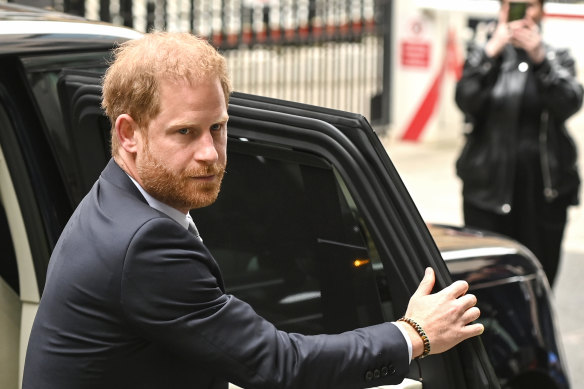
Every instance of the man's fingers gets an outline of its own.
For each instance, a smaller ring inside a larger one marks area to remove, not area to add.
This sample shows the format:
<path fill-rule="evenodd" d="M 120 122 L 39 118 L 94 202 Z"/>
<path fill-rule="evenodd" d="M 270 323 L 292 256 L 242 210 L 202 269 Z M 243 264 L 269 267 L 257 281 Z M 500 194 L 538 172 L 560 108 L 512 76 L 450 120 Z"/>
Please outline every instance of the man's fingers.
<path fill-rule="evenodd" d="M 525 20 L 525 26 L 529 29 L 535 32 L 538 32 L 539 34 L 539 26 L 532 20 L 528 18 L 526 19 Z"/>
<path fill-rule="evenodd" d="M 502 24 L 507 23 L 508 19 L 508 12 L 509 6 L 508 4 L 503 2 L 501 6 L 499 18 L 499 22 Z"/>
<path fill-rule="evenodd" d="M 415 293 L 413 294 L 421 296 L 429 295 L 434 287 L 435 281 L 435 274 L 432 268 L 428 267 L 425 271 L 424 277 L 420 283 Z"/>
<path fill-rule="evenodd" d="M 476 305 L 477 303 L 477 299 L 475 295 L 471 294 L 466 294 L 458 298 L 459 303 L 465 310 L 470 308 Z"/>
<path fill-rule="evenodd" d="M 443 289 L 442 292 L 447 294 L 448 296 L 456 299 L 457 298 L 464 295 L 468 290 L 469 286 L 467 282 L 462 280 L 458 280 L 454 282 L 449 286 Z"/>
<path fill-rule="evenodd" d="M 472 307 L 467 310 L 463 313 L 462 318 L 463 322 L 466 324 L 470 323 L 476 320 L 480 317 L 480 309 L 476 307 Z"/>
<path fill-rule="evenodd" d="M 480 335 L 484 332 L 484 328 L 483 324 L 479 323 L 475 323 L 466 326 L 462 329 L 463 339 L 460 341 L 468 339 L 472 337 Z"/>

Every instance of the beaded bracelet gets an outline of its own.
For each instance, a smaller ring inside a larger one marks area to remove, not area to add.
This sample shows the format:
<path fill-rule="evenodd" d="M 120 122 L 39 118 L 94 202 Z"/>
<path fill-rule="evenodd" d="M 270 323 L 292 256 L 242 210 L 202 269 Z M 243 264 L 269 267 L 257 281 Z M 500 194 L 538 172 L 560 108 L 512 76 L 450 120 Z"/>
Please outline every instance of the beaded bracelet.
<path fill-rule="evenodd" d="M 410 318 L 406 318 L 405 316 L 401 318 L 396 321 L 402 321 L 408 323 L 410 326 L 414 328 L 421 338 L 423 342 L 424 348 L 423 354 L 418 357 L 415 359 L 420 359 L 425 357 L 430 354 L 430 350 L 431 350 L 429 338 L 423 329 L 417 322 Z"/>

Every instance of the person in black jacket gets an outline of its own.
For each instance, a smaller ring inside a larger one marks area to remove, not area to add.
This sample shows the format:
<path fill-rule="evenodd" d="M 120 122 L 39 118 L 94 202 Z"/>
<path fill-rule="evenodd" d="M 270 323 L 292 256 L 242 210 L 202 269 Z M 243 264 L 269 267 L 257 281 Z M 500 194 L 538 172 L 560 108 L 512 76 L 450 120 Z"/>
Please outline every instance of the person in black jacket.
<path fill-rule="evenodd" d="M 568 206 L 577 204 L 580 181 L 576 163 L 576 148 L 565 127 L 565 121 L 581 108 L 584 88 L 576 80 L 574 60 L 567 51 L 553 48 L 543 42 L 540 29 L 544 0 L 527 0 L 527 9 L 522 19 L 508 22 L 509 0 L 503 0 L 496 29 L 484 47 L 471 44 L 464 68 L 463 74 L 456 87 L 456 102 L 473 127 L 456 165 L 457 173 L 463 182 L 463 207 L 466 226 L 489 230 L 512 237 L 527 246 L 540 260 L 551 286 L 556 278 Z"/>

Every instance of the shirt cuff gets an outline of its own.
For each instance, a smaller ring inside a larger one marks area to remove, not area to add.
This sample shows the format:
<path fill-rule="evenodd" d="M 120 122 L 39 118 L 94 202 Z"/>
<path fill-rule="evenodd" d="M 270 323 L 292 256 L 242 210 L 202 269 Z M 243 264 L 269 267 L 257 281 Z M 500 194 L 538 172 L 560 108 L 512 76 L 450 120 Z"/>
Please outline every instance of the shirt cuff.
<path fill-rule="evenodd" d="M 412 344 L 410 338 L 405 329 L 403 329 L 399 324 L 398 326 L 395 322 L 391 322 L 391 324 L 395 325 L 400 331 L 405 339 L 408 349 L 408 364 L 410 364 L 412 360 L 412 356 L 413 350 Z"/>

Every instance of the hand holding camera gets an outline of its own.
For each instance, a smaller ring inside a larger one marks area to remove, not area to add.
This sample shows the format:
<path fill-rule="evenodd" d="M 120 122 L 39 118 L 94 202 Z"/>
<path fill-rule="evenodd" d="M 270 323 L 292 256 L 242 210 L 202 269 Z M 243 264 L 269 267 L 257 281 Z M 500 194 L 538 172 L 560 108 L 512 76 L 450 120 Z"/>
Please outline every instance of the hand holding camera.
<path fill-rule="evenodd" d="M 511 34 L 510 43 L 514 46 L 525 50 L 530 58 L 536 65 L 544 61 L 545 53 L 539 27 L 536 23 L 529 19 L 522 19 L 509 24 Z"/>
<path fill-rule="evenodd" d="M 487 54 L 491 57 L 495 57 L 499 55 L 507 43 L 509 43 L 518 48 L 524 49 L 535 64 L 541 63 L 545 56 L 540 30 L 538 24 L 539 20 L 534 20 L 532 16 L 528 11 L 533 5 L 529 1 L 503 1 L 499 15 L 499 21 L 496 29 L 485 49 Z"/>

